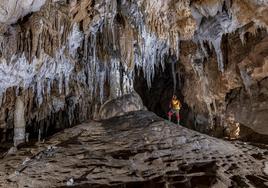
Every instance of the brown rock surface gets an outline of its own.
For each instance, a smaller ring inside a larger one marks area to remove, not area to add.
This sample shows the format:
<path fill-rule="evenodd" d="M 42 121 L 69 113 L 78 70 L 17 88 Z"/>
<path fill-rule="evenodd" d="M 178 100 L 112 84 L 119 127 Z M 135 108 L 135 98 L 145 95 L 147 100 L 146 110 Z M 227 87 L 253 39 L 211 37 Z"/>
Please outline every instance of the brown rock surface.
<path fill-rule="evenodd" d="M 237 97 L 230 102 L 227 109 L 228 113 L 234 114 L 237 121 L 246 126 L 252 129 L 260 134 L 268 134 L 268 127 L 266 126 L 268 121 L 267 114 L 268 105 L 267 102 L 268 98 L 268 94 L 266 89 L 268 86 L 267 80 L 267 76 L 268 48 L 268 37 L 265 37 L 259 44 L 255 46 L 249 54 L 242 62 L 238 64 L 243 79 L 243 83 L 245 87 L 245 90 L 240 90 L 239 95 L 237 92 Z"/>
<path fill-rule="evenodd" d="M 99 187 L 108 186 L 119 187 L 123 186 L 130 187 L 136 186 L 141 187 L 162 187 L 166 186 L 177 187 L 193 187 L 197 186 L 210 187 L 266 187 L 268 182 L 267 165 L 268 156 L 267 146 L 259 147 L 248 144 L 250 143 L 234 142 L 230 143 L 198 133 L 177 125 L 167 122 L 150 112 L 144 111 L 130 113 L 124 116 L 113 118 L 105 121 L 85 123 L 56 134 L 44 143 L 36 144 L 30 147 L 22 148 L 13 155 L 7 156 L 0 160 L 0 187 L 64 187 L 73 183 L 73 187 Z"/>

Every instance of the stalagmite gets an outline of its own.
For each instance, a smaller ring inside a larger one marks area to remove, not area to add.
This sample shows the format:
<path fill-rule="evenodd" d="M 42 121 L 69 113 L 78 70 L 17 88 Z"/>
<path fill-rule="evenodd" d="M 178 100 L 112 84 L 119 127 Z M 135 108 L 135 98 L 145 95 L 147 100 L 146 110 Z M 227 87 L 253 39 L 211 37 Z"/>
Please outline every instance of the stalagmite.
<path fill-rule="evenodd" d="M 29 138 L 30 134 L 28 133 L 26 133 L 25 136 L 26 138 L 25 139 L 27 144 L 29 142 Z"/>
<path fill-rule="evenodd" d="M 39 128 L 38 131 L 38 142 L 42 141 L 41 140 L 41 134 L 42 136 L 41 132 L 41 128 Z"/>
<path fill-rule="evenodd" d="M 116 61 L 118 60 L 113 59 L 112 62 L 110 74 L 110 99 L 114 99 L 122 95 L 121 89 L 120 78 L 120 62 Z"/>
<path fill-rule="evenodd" d="M 20 144 L 25 142 L 25 128 L 26 124 L 25 119 L 25 106 L 23 100 L 24 99 L 20 96 L 17 96 L 15 107 L 14 118 L 14 146 L 16 146 Z"/>

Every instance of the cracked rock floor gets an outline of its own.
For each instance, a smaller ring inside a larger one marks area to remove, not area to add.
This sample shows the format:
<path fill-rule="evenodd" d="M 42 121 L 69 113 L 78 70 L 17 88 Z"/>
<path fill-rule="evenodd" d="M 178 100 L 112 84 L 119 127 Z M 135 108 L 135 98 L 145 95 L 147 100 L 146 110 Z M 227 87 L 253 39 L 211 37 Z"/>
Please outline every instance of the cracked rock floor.
<path fill-rule="evenodd" d="M 22 148 L 15 153 L 0 159 L 0 187 L 64 187 L 68 186 L 77 187 L 158 187 L 261 187 L 268 187 L 268 145 L 256 145 L 236 141 L 228 142 L 207 136 L 163 120 L 151 112 L 140 111 L 130 113 L 126 115 L 99 122 L 93 122 L 85 123 L 58 133 L 45 142 Z"/>

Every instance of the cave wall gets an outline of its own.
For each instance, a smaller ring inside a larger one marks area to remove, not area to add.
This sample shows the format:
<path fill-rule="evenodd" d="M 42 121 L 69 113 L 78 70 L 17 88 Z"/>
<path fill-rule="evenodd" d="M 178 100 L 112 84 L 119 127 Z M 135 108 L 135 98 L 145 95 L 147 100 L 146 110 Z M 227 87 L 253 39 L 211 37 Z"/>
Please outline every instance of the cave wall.
<path fill-rule="evenodd" d="M 268 85 L 267 80 L 267 74 L 268 52 L 268 39 L 267 34 L 264 38 L 254 46 L 252 48 L 250 52 L 238 65 L 242 79 L 244 88 L 243 86 L 239 91 L 233 91 L 228 103 L 227 109 L 227 113 L 232 114 L 238 122 L 252 129 L 260 134 L 268 134 L 267 124 L 268 120 L 266 115 L 267 113 L 267 89 Z"/>
<path fill-rule="evenodd" d="M 179 64 L 177 74 L 182 74 L 184 82 L 183 88 L 177 87 L 182 91 L 176 91 L 191 110 L 192 115 L 189 122 L 201 124 L 211 129 L 222 127 L 234 107 L 227 107 L 228 93 L 237 88 L 246 88 L 248 95 L 249 87 L 254 87 L 262 79 L 266 77 L 265 70 L 266 63 L 251 63 L 246 57 L 251 58 L 256 53 L 264 54 L 254 50 L 250 56 L 251 50 L 267 36 L 268 15 L 268 5 L 266 1 L 214 0 L 174 0 L 163 1 L 155 0 L 150 1 L 142 0 L 135 1 L 127 0 L 45 0 L 9 1 L 1 0 L 0 5 L 0 79 L 0 114 L 1 142 L 13 137 L 9 134 L 14 127 L 15 102 L 18 96 L 22 99 L 25 107 L 24 112 L 26 124 L 26 130 L 33 130 L 37 133 L 36 129 L 49 130 L 67 127 L 90 118 L 98 118 L 99 107 L 105 102 L 134 91 L 134 77 L 144 76 L 148 88 L 152 87 L 155 76 L 160 68 L 164 69 L 167 57 L 175 56 Z M 238 114 L 234 114 L 236 120 L 240 123 L 245 122 Z M 245 67 L 249 65 L 257 70 L 252 72 Z M 250 78 L 257 81 L 252 83 L 248 86 Z M 253 129 L 264 125 L 254 124 Z M 140 70 L 141 74 L 136 74 L 136 70 Z"/>
<path fill-rule="evenodd" d="M 210 54 L 209 57 L 204 57 L 198 52 L 193 58 L 189 58 L 189 52 L 192 53 L 190 49 L 200 51 L 195 45 L 186 43 L 181 46 L 181 62 L 185 68 L 184 76 L 186 81 L 182 92 L 186 103 L 195 111 L 197 124 L 200 117 L 200 125 L 198 129 L 203 129 L 202 121 L 206 119 L 210 122 L 210 130 L 205 131 L 217 136 L 223 136 L 227 128 L 233 126 L 236 122 L 242 126 L 246 126 L 261 134 L 267 134 L 265 131 L 267 123 L 265 113 L 265 101 L 267 100 L 265 96 L 265 81 L 261 81 L 266 78 L 265 62 L 267 58 L 267 49 L 266 45 L 267 31 L 260 29 L 253 32 L 246 32 L 244 41 L 240 40 L 239 32 L 232 33 L 224 36 L 224 42 L 221 46 L 223 53 L 225 71 L 221 73 L 217 66 L 217 56 L 214 51 L 209 48 L 209 44 L 205 47 Z M 183 52 L 185 47 L 186 54 Z"/>

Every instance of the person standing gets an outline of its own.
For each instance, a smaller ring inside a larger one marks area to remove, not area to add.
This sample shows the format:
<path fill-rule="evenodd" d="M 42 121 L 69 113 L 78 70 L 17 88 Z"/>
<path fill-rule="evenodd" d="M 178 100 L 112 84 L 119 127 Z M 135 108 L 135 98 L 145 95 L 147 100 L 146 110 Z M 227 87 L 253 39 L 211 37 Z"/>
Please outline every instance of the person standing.
<path fill-rule="evenodd" d="M 178 100 L 176 95 L 173 95 L 172 99 L 169 106 L 170 108 L 169 112 L 168 113 L 168 118 L 170 122 L 173 114 L 174 115 L 175 114 L 176 115 L 177 123 L 179 126 L 180 124 L 180 116 L 179 112 L 181 107 L 181 102 Z"/>

